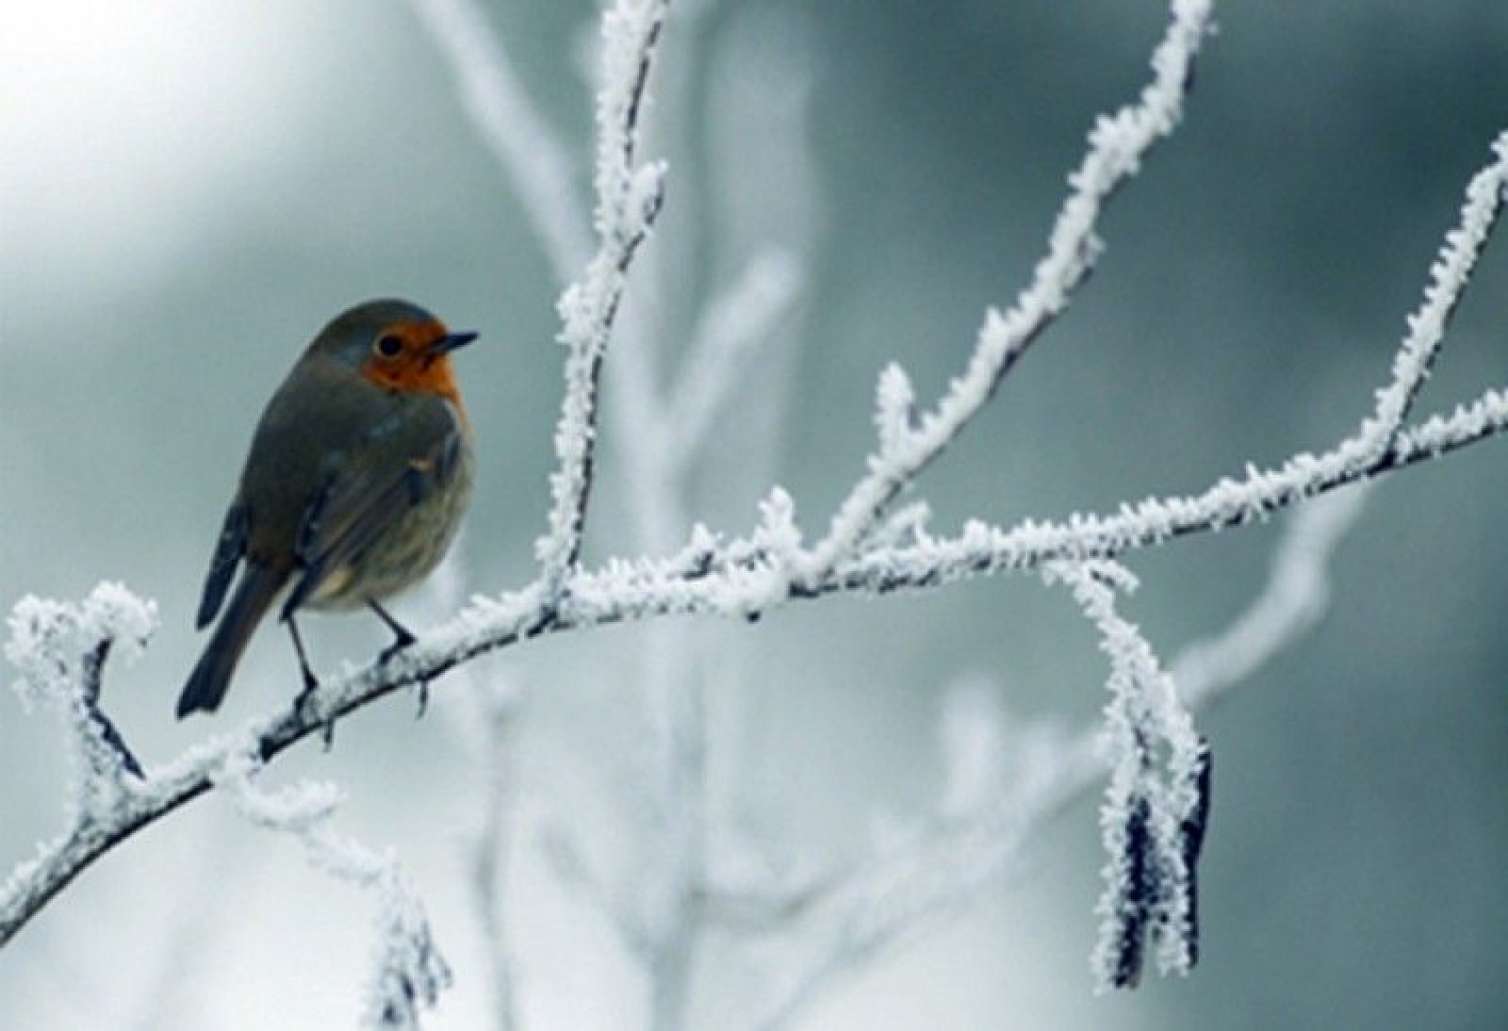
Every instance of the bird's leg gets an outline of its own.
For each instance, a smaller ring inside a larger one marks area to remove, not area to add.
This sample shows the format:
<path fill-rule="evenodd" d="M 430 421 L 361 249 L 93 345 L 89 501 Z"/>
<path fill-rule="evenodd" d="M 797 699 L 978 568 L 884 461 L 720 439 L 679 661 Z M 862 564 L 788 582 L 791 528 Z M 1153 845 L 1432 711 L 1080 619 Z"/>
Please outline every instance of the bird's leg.
<path fill-rule="evenodd" d="M 291 611 L 284 619 L 287 623 L 300 666 L 304 687 L 295 700 L 295 708 L 302 710 L 320 685 L 310 666 L 302 640 Z"/>
<path fill-rule="evenodd" d="M 379 664 L 383 664 L 389 661 L 393 656 L 415 643 L 416 637 L 402 625 L 375 600 L 369 598 L 367 603 L 372 610 L 387 626 L 394 634 L 394 641 L 380 653 Z"/>
<path fill-rule="evenodd" d="M 304 688 L 295 699 L 294 704 L 295 710 L 302 713 L 310 707 L 314 693 L 319 688 L 319 683 L 311 668 L 296 624 L 290 611 L 286 618 L 299 661 L 304 683 Z M 334 721 L 333 717 L 325 722 L 322 737 L 325 751 L 329 751 L 333 745 Z"/>
<path fill-rule="evenodd" d="M 373 599 L 368 599 L 368 605 L 374 612 L 394 633 L 396 639 L 379 655 L 379 664 L 386 662 L 399 652 L 416 642 L 416 637 L 402 625 Z M 418 683 L 418 706 L 416 720 L 426 714 L 429 697 L 429 678 L 421 678 Z"/>

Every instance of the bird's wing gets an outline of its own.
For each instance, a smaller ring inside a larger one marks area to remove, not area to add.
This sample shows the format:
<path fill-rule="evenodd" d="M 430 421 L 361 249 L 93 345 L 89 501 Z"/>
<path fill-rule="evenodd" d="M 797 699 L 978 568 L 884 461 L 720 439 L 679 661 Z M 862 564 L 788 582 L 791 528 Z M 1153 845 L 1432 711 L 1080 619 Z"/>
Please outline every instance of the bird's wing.
<path fill-rule="evenodd" d="M 361 555 L 394 521 L 452 481 L 460 464 L 462 429 L 458 415 L 449 404 L 437 398 L 423 398 L 375 426 L 351 452 L 347 453 L 305 508 L 295 542 L 294 555 L 303 570 L 280 611 L 283 620 L 313 595 L 328 577 Z"/>
<path fill-rule="evenodd" d="M 246 548 L 248 529 L 248 518 L 245 504 L 238 497 L 228 509 L 206 579 L 196 620 L 196 627 L 202 629 L 216 617 L 223 602 L 227 590 Z"/>

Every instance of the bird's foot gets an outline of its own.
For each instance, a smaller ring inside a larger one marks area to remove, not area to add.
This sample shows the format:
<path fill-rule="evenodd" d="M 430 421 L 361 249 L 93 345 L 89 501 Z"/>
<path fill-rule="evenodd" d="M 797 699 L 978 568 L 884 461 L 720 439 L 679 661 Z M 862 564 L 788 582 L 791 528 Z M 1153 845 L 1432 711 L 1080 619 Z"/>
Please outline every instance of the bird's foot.
<path fill-rule="evenodd" d="M 379 654 L 379 665 L 385 664 L 395 655 L 415 643 L 416 637 L 390 614 L 375 599 L 368 599 L 367 604 L 395 636 L 393 642 Z"/>
<path fill-rule="evenodd" d="M 417 689 L 418 703 L 415 717 L 416 721 L 423 718 L 426 714 L 429 701 L 429 690 L 430 682 L 428 678 L 420 679 L 417 685 Z"/>
<path fill-rule="evenodd" d="M 395 656 L 415 643 L 417 638 L 406 630 L 399 630 L 393 642 L 381 651 L 378 660 L 378 665 L 385 665 Z"/>
<path fill-rule="evenodd" d="M 294 700 L 294 708 L 300 717 L 313 720 L 317 715 L 314 699 L 320 685 L 317 679 L 308 668 L 303 669 L 304 687 Z M 333 715 L 323 721 L 322 738 L 324 750 L 328 752 L 333 746 L 335 719 Z"/>
<path fill-rule="evenodd" d="M 304 687 L 294 700 L 294 709 L 302 716 L 312 715 L 314 697 L 320 685 L 317 679 L 306 666 L 302 671 Z"/>

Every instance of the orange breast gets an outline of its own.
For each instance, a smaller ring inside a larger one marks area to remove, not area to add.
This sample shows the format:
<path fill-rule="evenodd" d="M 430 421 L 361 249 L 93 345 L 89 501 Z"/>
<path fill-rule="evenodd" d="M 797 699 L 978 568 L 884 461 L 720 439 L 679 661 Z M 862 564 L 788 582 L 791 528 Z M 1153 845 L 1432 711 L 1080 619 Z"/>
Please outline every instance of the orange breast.
<path fill-rule="evenodd" d="M 390 363 L 369 360 L 362 369 L 365 378 L 383 388 L 403 392 L 420 392 L 437 394 L 450 400 L 459 407 L 461 402 L 452 362 L 447 354 L 431 358 L 417 357 L 412 360 Z"/>

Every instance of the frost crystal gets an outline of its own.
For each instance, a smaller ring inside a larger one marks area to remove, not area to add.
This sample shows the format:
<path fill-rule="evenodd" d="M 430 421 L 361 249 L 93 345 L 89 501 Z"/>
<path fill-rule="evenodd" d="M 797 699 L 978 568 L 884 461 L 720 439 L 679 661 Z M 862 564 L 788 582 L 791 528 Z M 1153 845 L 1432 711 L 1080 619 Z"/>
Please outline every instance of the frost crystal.
<path fill-rule="evenodd" d="M 790 567 L 799 558 L 802 536 L 795 522 L 794 500 L 783 488 L 775 487 L 764 501 L 760 502 L 761 522 L 755 534 L 755 545 L 768 551 L 777 564 L 783 567 Z"/>

